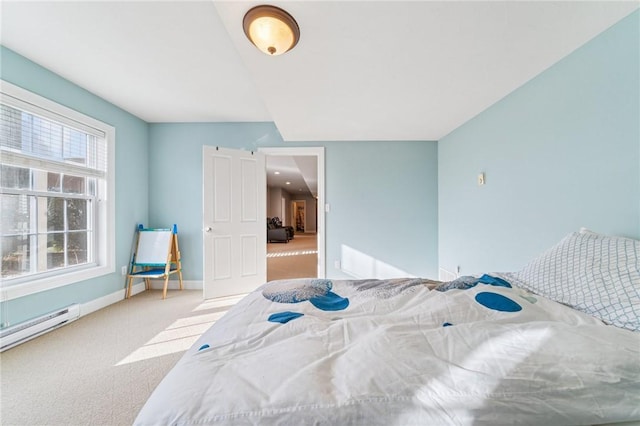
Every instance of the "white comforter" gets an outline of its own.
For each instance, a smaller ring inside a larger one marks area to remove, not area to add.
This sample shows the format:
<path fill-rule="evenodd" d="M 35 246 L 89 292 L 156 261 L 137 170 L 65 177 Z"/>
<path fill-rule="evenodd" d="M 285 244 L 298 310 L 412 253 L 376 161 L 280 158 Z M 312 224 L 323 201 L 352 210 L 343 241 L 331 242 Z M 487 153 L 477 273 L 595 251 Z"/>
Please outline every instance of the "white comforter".
<path fill-rule="evenodd" d="M 138 425 L 201 424 L 355 425 L 524 424 L 593 424 L 640 419 L 640 334 L 606 325 L 589 316 L 523 290 L 480 283 L 468 289 L 430 290 L 418 280 L 366 281 L 324 281 L 296 280 L 268 283 L 242 300 L 198 340 L 162 381 L 134 421 Z M 286 323 L 268 321 L 271 315 L 285 312 Z M 325 300 L 317 292 L 324 284 L 333 299 Z"/>

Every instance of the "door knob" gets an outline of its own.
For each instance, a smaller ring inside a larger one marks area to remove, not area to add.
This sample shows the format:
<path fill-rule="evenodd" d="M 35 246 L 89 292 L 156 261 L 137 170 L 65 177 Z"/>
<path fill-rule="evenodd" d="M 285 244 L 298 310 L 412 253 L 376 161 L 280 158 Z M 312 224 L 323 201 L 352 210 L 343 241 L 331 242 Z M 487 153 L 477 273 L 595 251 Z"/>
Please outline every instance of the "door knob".
<path fill-rule="evenodd" d="M 208 233 L 212 231 L 212 228 L 210 227 L 206 227 L 205 229 L 205 233 L 206 232 Z"/>

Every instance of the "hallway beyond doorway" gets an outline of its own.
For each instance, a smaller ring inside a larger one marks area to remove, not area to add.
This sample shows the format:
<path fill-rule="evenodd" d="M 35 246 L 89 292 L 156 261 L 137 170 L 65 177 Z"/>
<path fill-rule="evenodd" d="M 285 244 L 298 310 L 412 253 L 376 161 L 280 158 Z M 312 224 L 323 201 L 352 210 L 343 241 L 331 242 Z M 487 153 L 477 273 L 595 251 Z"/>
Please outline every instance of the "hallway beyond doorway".
<path fill-rule="evenodd" d="M 318 260 L 317 241 L 317 234 L 313 233 L 296 233 L 293 239 L 287 243 L 267 243 L 267 281 L 282 279 L 301 278 L 313 278 L 317 277 L 317 264 Z"/>

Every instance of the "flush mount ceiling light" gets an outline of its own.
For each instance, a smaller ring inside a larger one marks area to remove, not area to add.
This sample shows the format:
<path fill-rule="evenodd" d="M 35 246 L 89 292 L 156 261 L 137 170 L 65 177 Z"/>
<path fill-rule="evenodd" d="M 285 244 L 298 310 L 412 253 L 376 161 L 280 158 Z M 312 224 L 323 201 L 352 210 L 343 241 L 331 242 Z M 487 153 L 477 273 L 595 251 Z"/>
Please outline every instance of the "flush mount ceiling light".
<path fill-rule="evenodd" d="M 293 17 L 283 10 L 274 6 L 266 5 L 260 5 L 249 10 L 245 15 L 243 21 L 243 25 L 244 31 L 247 37 L 258 49 L 267 54 L 273 56 L 282 54 L 293 48 L 298 42 L 300 35 L 299 27 Z"/>

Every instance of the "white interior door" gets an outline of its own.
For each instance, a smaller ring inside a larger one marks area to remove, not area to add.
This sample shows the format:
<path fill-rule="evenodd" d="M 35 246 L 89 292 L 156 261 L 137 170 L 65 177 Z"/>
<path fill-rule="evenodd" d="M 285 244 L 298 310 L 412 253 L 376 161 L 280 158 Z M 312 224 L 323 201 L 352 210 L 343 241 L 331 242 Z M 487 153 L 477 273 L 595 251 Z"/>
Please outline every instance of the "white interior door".
<path fill-rule="evenodd" d="M 260 153 L 206 146 L 203 149 L 203 251 L 204 257 L 203 286 L 205 299 L 248 293 L 266 281 L 266 183 L 264 154 Z"/>

